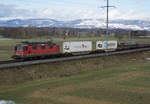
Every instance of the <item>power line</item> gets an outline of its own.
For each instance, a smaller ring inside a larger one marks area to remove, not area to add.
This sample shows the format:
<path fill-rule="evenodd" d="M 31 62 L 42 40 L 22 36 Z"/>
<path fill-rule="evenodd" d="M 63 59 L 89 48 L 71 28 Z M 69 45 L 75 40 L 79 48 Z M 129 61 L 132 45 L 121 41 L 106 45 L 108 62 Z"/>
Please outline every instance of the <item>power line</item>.
<path fill-rule="evenodd" d="M 105 6 L 100 7 L 103 8 L 107 8 L 107 12 L 106 21 L 106 38 L 108 41 L 109 33 L 109 8 L 114 7 L 112 8 L 117 8 L 114 6 L 110 6 L 109 4 L 109 0 L 107 0 L 107 5 Z"/>

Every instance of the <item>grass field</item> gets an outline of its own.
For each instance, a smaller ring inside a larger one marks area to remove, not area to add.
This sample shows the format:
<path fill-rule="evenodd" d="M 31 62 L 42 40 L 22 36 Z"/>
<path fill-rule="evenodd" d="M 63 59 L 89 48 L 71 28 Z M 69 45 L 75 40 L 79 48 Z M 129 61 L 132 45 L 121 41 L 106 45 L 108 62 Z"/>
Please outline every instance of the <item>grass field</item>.
<path fill-rule="evenodd" d="M 30 42 L 37 41 L 52 41 L 57 43 L 58 42 L 63 41 L 78 40 L 106 40 L 106 38 L 104 37 L 80 37 L 82 38 L 73 37 L 67 38 L 65 39 L 61 37 L 62 38 L 58 37 L 42 37 L 44 38 L 29 39 L 22 39 L 6 40 L 0 40 L 0 61 L 10 60 L 12 55 L 13 55 L 13 49 L 15 45 L 23 41 L 32 41 Z M 139 41 L 144 41 L 149 42 L 150 40 L 149 38 L 145 38 L 141 39 L 137 38 L 139 39 L 134 39 L 132 40 Z M 119 40 L 119 39 L 111 37 L 110 36 L 109 40 Z M 122 40 L 128 40 L 128 38 L 122 38 Z"/>
<path fill-rule="evenodd" d="M 73 62 L 64 63 L 66 65 L 64 66 L 58 63 L 56 67 L 58 66 L 63 67 L 64 72 L 57 69 L 57 73 L 63 73 L 76 70 L 79 71 L 79 69 L 83 71 L 82 73 L 74 74 L 70 76 L 62 76 L 49 78 L 45 80 L 41 79 L 42 80 L 31 81 L 14 85 L 5 86 L 1 85 L 0 88 L 0 99 L 6 100 L 10 100 L 14 101 L 18 104 L 149 104 L 150 98 L 150 62 L 144 59 L 150 55 L 150 51 L 146 53 L 129 55 L 117 56 L 111 56 L 106 58 L 102 61 L 103 58 L 85 60 Z M 45 70 L 46 66 L 43 65 L 43 71 Z M 50 69 L 50 64 L 49 69 L 53 73 L 54 69 Z M 69 66 L 68 70 L 65 66 Z M 29 73 L 33 71 L 32 69 Z M 38 72 L 33 72 L 36 73 Z"/>

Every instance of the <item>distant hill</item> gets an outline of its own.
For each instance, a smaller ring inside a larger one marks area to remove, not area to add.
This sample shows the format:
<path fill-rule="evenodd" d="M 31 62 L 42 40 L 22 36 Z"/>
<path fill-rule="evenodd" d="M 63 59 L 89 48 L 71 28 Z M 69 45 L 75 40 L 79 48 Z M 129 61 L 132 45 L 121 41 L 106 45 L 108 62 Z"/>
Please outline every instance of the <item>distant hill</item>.
<path fill-rule="evenodd" d="M 0 21 L 0 27 L 26 27 L 30 25 L 38 27 L 61 27 L 78 28 L 103 28 L 107 27 L 105 25 L 105 21 L 101 19 L 81 19 L 69 21 L 59 21 L 52 19 L 23 19 L 25 20 L 21 19 L 13 19 L 15 20 Z M 149 30 L 150 32 L 150 21 L 142 20 L 112 20 L 109 25 L 111 29 L 112 28 L 126 29 L 141 30 Z"/>

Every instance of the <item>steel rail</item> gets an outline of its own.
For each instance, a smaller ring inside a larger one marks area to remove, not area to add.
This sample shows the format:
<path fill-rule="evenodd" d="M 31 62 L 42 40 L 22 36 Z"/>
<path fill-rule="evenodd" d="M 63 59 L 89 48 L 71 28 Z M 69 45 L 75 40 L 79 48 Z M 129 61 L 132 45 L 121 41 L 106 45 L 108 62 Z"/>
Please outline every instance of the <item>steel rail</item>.
<path fill-rule="evenodd" d="M 9 61 L 0 61 L 0 64 L 11 63 L 11 60 L 7 60 Z"/>
<path fill-rule="evenodd" d="M 6 61 L 0 61 L 0 65 L 3 64 L 7 64 L 19 62 L 22 60 L 8 60 Z"/>
<path fill-rule="evenodd" d="M 57 62 L 67 61 L 74 60 L 84 59 L 91 58 L 106 56 L 115 55 L 124 54 L 131 53 L 135 52 L 148 51 L 150 50 L 150 46 L 149 48 L 145 48 L 135 49 L 130 50 L 116 51 L 113 52 L 99 53 L 87 55 L 77 56 L 66 57 L 51 59 L 36 60 L 21 62 L 17 62 L 4 64 L 0 64 L 0 69 L 8 68 L 19 67 L 27 66 L 32 65 L 43 64 Z"/>

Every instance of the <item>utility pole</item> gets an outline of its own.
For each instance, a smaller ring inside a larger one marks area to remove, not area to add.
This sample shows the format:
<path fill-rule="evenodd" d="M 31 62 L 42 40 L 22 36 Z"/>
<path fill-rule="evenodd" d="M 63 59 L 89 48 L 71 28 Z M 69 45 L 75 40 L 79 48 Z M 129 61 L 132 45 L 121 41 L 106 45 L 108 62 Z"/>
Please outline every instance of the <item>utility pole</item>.
<path fill-rule="evenodd" d="M 109 0 L 107 0 L 107 15 L 106 26 L 107 30 L 106 31 L 106 37 L 108 41 L 109 33 Z"/>
<path fill-rule="evenodd" d="M 107 8 L 107 16 L 106 16 L 106 41 L 108 41 L 108 38 L 109 38 L 109 9 L 110 7 L 115 7 L 115 6 L 109 6 L 109 0 L 107 0 L 107 6 L 102 6 L 101 8 Z M 105 68 L 105 62 L 106 61 L 104 56 L 104 64 L 103 64 L 103 68 Z M 106 51 L 106 55 L 108 55 Z M 107 49 L 107 46 L 106 46 L 106 49 Z M 106 42 L 107 43 L 107 42 Z"/>
<path fill-rule="evenodd" d="M 107 12 L 106 21 L 106 38 L 108 41 L 109 33 L 109 8 L 111 7 L 115 8 L 115 6 L 109 6 L 109 0 L 107 0 L 107 6 L 103 6 L 100 8 L 107 8 Z"/>

